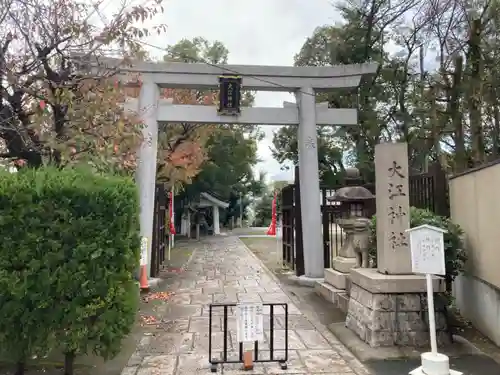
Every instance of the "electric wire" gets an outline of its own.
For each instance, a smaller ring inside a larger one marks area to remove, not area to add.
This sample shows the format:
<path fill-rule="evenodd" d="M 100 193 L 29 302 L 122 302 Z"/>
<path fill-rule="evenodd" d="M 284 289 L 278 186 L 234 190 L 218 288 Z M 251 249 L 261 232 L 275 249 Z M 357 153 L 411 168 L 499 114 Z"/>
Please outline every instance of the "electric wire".
<path fill-rule="evenodd" d="M 244 74 L 234 69 L 224 66 L 223 68 L 224 70 L 243 77 L 249 77 L 261 82 L 269 84 L 283 89 L 287 92 L 292 92 L 289 88 L 276 82 L 257 76 L 253 75 Z M 204 64 L 212 67 L 221 68 L 219 64 L 212 63 L 200 58 L 196 58 L 189 56 L 180 54 L 176 57 L 186 60 L 192 60 L 192 62 Z M 136 43 L 142 44 L 144 46 L 150 47 L 167 53 L 171 53 L 168 48 L 162 47 L 140 40 L 132 40 Z M 299 92 L 306 95 L 316 96 L 316 94 L 312 94 L 307 92 L 302 91 L 300 90 L 294 90 L 295 92 Z"/>

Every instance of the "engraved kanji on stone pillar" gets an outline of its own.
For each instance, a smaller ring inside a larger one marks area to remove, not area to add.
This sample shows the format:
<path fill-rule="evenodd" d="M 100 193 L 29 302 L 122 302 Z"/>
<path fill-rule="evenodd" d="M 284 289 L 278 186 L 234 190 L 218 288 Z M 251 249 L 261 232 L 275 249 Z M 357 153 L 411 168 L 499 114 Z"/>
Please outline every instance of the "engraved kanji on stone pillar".
<path fill-rule="evenodd" d="M 384 143 L 376 146 L 375 151 L 376 189 L 377 245 L 377 265 L 380 272 L 386 274 L 411 274 L 411 259 L 408 236 L 404 231 L 410 227 L 410 216 L 408 173 L 408 156 L 406 143 Z"/>

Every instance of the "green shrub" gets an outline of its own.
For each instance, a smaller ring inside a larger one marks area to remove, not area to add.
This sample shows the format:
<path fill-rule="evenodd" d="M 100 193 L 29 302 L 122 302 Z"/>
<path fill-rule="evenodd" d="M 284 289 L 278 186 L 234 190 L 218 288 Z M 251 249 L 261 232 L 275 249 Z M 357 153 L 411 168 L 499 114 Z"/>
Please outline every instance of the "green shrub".
<path fill-rule="evenodd" d="M 463 233 L 462 229 L 456 224 L 446 217 L 439 216 L 428 210 L 411 207 L 410 212 L 410 226 L 411 228 L 426 224 L 438 227 L 448 231 L 444 234 L 445 256 L 446 274 L 445 278 L 448 292 L 451 292 L 452 281 L 463 271 L 464 265 L 467 259 L 467 255 L 465 249 L 462 239 Z M 373 267 L 377 267 L 376 232 L 376 217 L 373 216 L 370 228 L 371 232 L 369 252 L 370 263 Z"/>
<path fill-rule="evenodd" d="M 114 356 L 119 349 L 122 338 L 129 333 L 134 322 L 138 296 L 137 289 L 133 275 L 138 265 L 140 245 L 138 215 L 138 197 L 135 184 L 130 180 L 117 177 L 96 175 L 82 170 L 43 168 L 38 170 L 28 169 L 14 174 L 0 173 L 0 297 L 0 345 L 16 362 L 23 362 L 32 354 L 44 354 L 56 347 L 67 354 L 68 366 L 72 366 L 74 356 L 92 351 L 104 357 Z"/>

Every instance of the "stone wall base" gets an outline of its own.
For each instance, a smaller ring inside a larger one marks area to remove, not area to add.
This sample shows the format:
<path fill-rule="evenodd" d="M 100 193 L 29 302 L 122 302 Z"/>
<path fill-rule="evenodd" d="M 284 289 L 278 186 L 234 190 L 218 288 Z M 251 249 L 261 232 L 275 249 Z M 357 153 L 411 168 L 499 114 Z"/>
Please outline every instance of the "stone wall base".
<path fill-rule="evenodd" d="M 399 346 L 422 347 L 430 345 L 429 340 L 428 315 L 426 294 L 421 292 L 415 293 L 376 293 L 367 290 L 354 283 L 351 286 L 350 296 L 346 321 L 346 326 L 360 337 L 364 341 L 372 347 L 387 346 Z M 436 323 L 438 345 L 445 345 L 451 343 L 451 337 L 449 333 L 444 312 L 445 306 L 441 299 L 435 297 Z"/>

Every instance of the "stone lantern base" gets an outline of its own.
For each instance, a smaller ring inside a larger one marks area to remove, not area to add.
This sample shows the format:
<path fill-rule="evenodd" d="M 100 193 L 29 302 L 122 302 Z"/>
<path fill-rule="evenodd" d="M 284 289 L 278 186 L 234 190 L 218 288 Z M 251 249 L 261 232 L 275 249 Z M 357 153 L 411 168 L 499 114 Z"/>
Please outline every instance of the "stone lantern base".
<path fill-rule="evenodd" d="M 339 220 L 337 223 L 346 234 L 346 238 L 342 247 L 339 251 L 339 255 L 334 258 L 332 262 L 332 268 L 325 269 L 324 274 L 324 281 L 318 283 L 316 288 L 317 292 L 330 302 L 331 302 L 343 312 L 347 312 L 350 289 L 350 281 L 349 276 L 352 269 L 356 267 L 361 267 L 363 263 L 363 259 L 367 259 L 368 254 L 367 250 L 369 235 L 369 228 L 370 220 L 366 218 L 356 217 L 350 217 L 352 218 Z"/>
<path fill-rule="evenodd" d="M 331 268 L 324 270 L 324 280 L 315 283 L 315 291 L 324 298 L 345 313 L 347 313 L 349 298 L 350 283 L 349 278 L 349 273 L 343 273 Z"/>
<path fill-rule="evenodd" d="M 353 258 L 342 257 L 338 256 L 333 261 L 333 268 L 324 269 L 324 281 L 317 283 L 315 287 L 318 294 L 319 294 L 328 301 L 332 303 L 342 311 L 347 313 L 349 298 L 350 284 L 349 275 L 351 270 L 356 264 L 356 260 Z"/>
<path fill-rule="evenodd" d="M 356 266 L 356 261 L 354 258 L 350 258 L 336 257 L 333 261 L 333 269 L 325 269 L 325 281 L 334 287 L 338 289 L 346 290 L 348 286 L 349 274 L 352 268 Z"/>
<path fill-rule="evenodd" d="M 415 275 L 385 275 L 380 273 L 375 269 L 360 268 L 351 270 L 350 277 L 351 285 L 346 322 L 346 326 L 372 347 L 385 346 L 398 346 L 421 347 L 429 345 L 429 335 L 425 276 Z M 439 345 L 449 344 L 451 340 L 445 318 L 445 305 L 435 299 L 437 337 Z M 444 280 L 438 276 L 433 279 L 435 292 L 444 292 L 445 288 Z"/>

